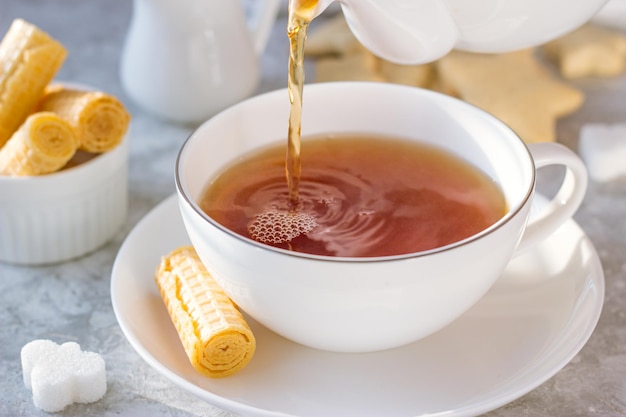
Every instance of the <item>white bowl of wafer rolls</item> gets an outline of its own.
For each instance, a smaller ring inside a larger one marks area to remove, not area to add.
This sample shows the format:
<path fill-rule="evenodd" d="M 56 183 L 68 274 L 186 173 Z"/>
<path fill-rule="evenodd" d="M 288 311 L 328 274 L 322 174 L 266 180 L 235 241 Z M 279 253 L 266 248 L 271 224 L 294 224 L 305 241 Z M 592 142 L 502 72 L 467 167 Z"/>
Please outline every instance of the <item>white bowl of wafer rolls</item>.
<path fill-rule="evenodd" d="M 85 255 L 106 243 L 118 232 L 126 219 L 128 199 L 127 174 L 128 148 L 127 138 L 130 116 L 121 102 L 112 95 L 76 84 L 55 82 L 54 78 L 68 53 L 62 45 L 36 26 L 17 18 L 0 43 L 0 61 L 4 64 L 0 71 L 0 262 L 33 265 L 59 262 Z"/>

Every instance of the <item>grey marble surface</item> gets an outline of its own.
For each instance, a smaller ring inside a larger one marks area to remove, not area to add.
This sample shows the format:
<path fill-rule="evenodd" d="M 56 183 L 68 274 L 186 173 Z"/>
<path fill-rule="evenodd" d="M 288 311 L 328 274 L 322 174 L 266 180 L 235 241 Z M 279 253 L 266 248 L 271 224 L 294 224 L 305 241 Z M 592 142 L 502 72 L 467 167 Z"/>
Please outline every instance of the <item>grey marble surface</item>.
<path fill-rule="evenodd" d="M 114 94 L 122 99 L 133 115 L 130 161 L 130 212 L 125 226 L 112 241 L 93 253 L 73 261 L 45 267 L 22 267 L 0 263 L 0 416 L 37 416 L 46 414 L 33 406 L 31 392 L 24 387 L 19 356 L 21 347 L 32 340 L 46 338 L 59 342 L 76 341 L 85 349 L 100 352 L 107 363 L 108 389 L 104 399 L 92 404 L 71 406 L 57 414 L 67 416 L 231 416 L 178 388 L 147 365 L 127 342 L 114 316 L 110 296 L 110 272 L 117 252 L 126 235 L 151 208 L 174 192 L 173 167 L 178 148 L 194 127 L 165 123 L 138 109 L 125 95 L 118 78 L 119 57 L 132 11 L 131 0 L 0 0 L 0 33 L 5 33 L 13 18 L 24 17 L 52 34 L 69 48 L 69 57 L 58 75 L 59 79 L 87 84 Z M 488 414 L 493 417 L 526 416 L 626 416 L 626 181 L 622 179 L 608 183 L 591 183 L 587 197 L 575 218 L 597 248 L 606 274 L 606 301 L 598 326 L 587 344 L 577 356 L 555 376 L 525 396 Z M 574 83 L 587 93 L 587 101 L 580 111 L 559 121 L 559 140 L 576 150 L 580 127 L 586 123 L 626 123 L 626 76 L 608 80 L 586 79 Z M 284 16 L 280 16 L 261 62 L 263 77 L 259 92 L 285 87 L 287 55 Z"/>

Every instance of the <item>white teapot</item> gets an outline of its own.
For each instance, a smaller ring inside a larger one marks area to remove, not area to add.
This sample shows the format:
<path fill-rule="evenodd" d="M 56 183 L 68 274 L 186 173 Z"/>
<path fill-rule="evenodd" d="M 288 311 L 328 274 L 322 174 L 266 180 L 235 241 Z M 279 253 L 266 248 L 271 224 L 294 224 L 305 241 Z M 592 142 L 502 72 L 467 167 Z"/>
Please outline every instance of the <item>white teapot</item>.
<path fill-rule="evenodd" d="M 133 14 L 122 53 L 120 67 L 120 78 L 127 95 L 144 109 L 162 118 L 180 122 L 199 122 L 253 93 L 259 82 L 259 66 L 258 59 L 269 37 L 280 4 L 278 0 L 259 0 L 245 4 L 240 0 L 133 0 Z"/>
<path fill-rule="evenodd" d="M 504 52 L 538 45 L 567 33 L 589 20 L 608 0 L 407 0 L 319 0 L 313 12 L 314 16 L 320 15 L 331 3 L 340 2 L 347 22 L 357 39 L 372 52 L 381 57 L 398 63 L 411 64 L 431 62 L 445 55 L 453 48 L 477 52 Z"/>

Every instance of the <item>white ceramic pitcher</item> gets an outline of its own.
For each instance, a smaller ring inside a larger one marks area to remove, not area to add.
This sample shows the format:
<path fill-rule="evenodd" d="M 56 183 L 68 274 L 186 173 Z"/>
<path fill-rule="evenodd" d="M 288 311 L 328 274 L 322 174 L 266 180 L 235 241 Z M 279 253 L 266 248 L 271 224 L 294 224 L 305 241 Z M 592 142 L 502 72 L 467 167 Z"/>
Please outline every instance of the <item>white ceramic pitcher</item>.
<path fill-rule="evenodd" d="M 537 45 L 569 32 L 589 20 L 608 0 L 386 0 L 319 0 L 314 12 L 316 17 L 333 2 L 340 3 L 350 28 L 363 45 L 379 56 L 398 63 L 414 64 L 434 61 L 454 48 L 479 52 L 503 52 Z"/>
<path fill-rule="evenodd" d="M 258 0 L 254 3 L 247 2 L 248 7 L 258 6 L 258 10 L 248 9 L 248 19 L 242 0 L 133 0 L 133 14 L 121 58 L 120 71 L 121 82 L 128 96 L 146 110 L 162 118 L 180 122 L 199 122 L 253 93 L 259 82 L 259 56 L 266 44 L 279 6 L 279 0 Z"/>

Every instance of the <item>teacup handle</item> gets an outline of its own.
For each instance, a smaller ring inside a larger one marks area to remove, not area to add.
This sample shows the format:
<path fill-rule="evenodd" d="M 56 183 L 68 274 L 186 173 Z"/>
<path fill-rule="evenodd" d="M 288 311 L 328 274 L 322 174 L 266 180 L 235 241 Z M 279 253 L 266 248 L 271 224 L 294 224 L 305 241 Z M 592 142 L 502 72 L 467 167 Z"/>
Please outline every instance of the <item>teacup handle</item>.
<path fill-rule="evenodd" d="M 515 254 L 519 254 L 526 249 L 546 238 L 554 232 L 566 221 L 572 217 L 581 204 L 586 192 L 588 181 L 587 171 L 583 162 L 575 153 L 565 146 L 554 143 L 538 143 L 527 145 L 534 160 L 536 169 L 553 165 L 560 165 L 566 168 L 565 175 L 560 187 L 555 195 L 537 215 L 529 220 L 521 240 Z"/>

